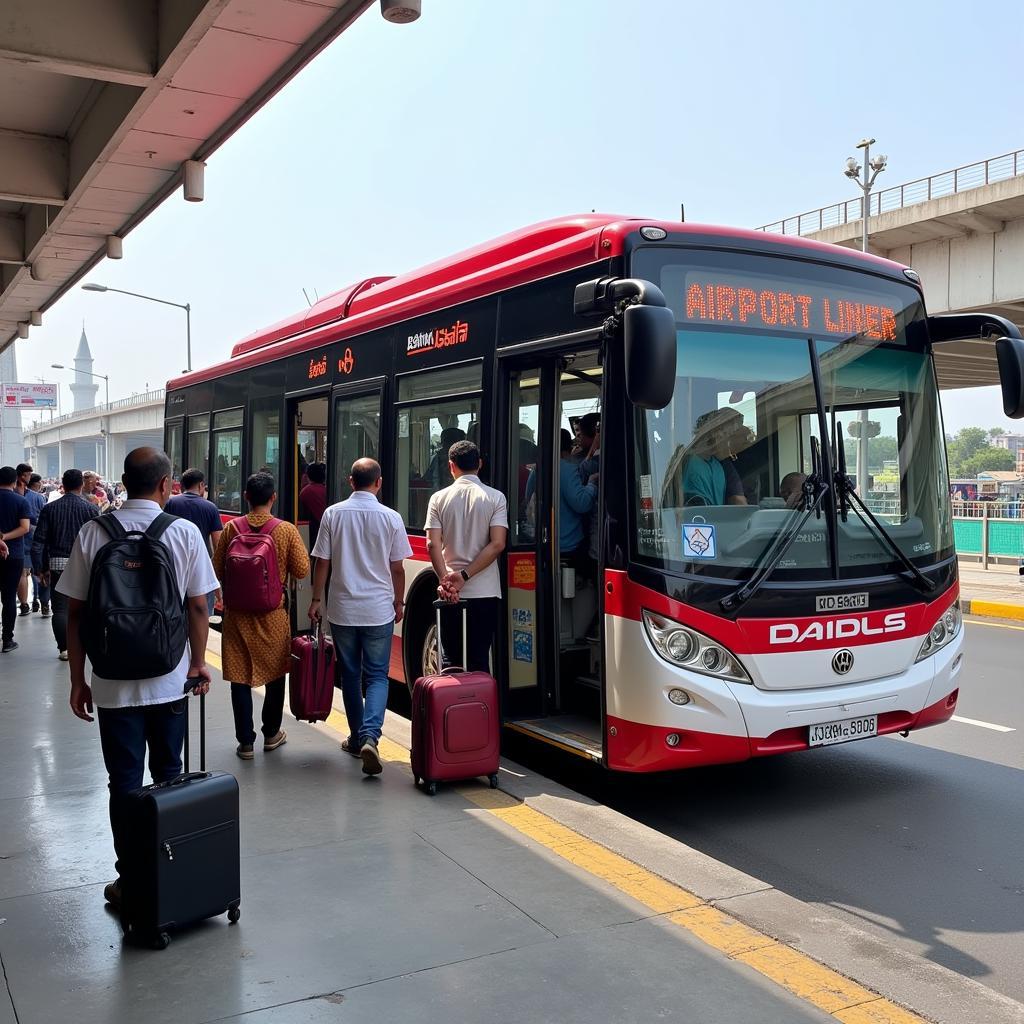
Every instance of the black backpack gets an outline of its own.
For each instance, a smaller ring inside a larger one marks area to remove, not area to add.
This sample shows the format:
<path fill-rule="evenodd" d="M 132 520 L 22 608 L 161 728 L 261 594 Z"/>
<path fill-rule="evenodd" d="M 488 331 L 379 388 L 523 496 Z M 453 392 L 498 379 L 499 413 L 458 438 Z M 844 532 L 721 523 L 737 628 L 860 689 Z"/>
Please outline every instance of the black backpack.
<path fill-rule="evenodd" d="M 176 518 L 166 513 L 159 514 L 146 531 L 127 531 L 114 514 L 107 513 L 95 520 L 110 538 L 96 554 L 91 569 L 87 600 L 81 624 L 81 639 L 96 674 L 110 680 L 136 680 L 163 676 L 173 671 L 181 661 L 187 642 L 188 632 L 184 601 L 179 591 L 171 552 L 161 541 L 162 534 Z"/>

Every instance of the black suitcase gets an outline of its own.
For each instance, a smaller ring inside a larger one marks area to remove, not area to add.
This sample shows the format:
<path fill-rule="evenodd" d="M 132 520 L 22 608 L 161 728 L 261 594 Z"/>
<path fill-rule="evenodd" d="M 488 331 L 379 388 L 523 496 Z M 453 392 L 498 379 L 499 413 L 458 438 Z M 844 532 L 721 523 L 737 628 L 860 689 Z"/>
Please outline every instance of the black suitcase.
<path fill-rule="evenodd" d="M 170 930 L 225 913 L 233 924 L 240 918 L 240 870 L 239 793 L 236 779 L 226 772 L 205 772 L 205 696 L 200 696 L 200 772 L 189 772 L 189 736 L 186 728 L 183 774 L 168 782 L 146 786 L 132 794 L 132 825 L 128 856 L 121 868 L 122 894 L 121 925 L 126 937 L 162 950 L 170 943 Z"/>

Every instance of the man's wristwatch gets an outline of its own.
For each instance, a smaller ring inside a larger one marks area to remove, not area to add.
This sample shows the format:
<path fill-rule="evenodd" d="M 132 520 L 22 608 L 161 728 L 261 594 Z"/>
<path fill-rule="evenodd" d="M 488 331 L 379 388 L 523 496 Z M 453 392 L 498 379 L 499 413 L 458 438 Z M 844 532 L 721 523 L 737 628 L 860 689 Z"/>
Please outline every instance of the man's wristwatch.
<path fill-rule="evenodd" d="M 464 567 L 460 572 L 461 578 L 462 576 L 463 581 L 468 581 L 470 578 L 470 576 Z"/>

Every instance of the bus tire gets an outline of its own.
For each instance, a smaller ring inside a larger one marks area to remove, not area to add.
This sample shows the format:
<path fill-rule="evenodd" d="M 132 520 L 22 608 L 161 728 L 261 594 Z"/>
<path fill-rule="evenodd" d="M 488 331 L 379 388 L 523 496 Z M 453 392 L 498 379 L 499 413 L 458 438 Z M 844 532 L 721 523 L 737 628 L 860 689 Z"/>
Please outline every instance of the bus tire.
<path fill-rule="evenodd" d="M 426 674 L 425 655 L 431 648 L 435 631 L 435 617 L 433 607 L 433 601 L 436 595 L 436 577 L 430 572 L 427 579 L 414 589 L 410 596 L 406 617 L 406 627 L 403 631 L 403 654 L 406 682 L 410 697 L 416 679 Z"/>

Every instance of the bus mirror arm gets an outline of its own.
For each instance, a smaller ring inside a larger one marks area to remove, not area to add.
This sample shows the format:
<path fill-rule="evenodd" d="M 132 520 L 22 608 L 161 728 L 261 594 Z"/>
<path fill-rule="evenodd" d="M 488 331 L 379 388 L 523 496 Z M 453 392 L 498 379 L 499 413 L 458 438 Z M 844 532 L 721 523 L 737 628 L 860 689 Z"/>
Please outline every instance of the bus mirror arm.
<path fill-rule="evenodd" d="M 929 335 L 933 345 L 966 340 L 982 340 L 994 338 L 994 342 L 1005 414 L 1008 418 L 1017 419 L 1024 418 L 1024 339 L 1018 326 L 1008 319 L 990 313 L 939 314 L 928 318 Z"/>
<path fill-rule="evenodd" d="M 675 390 L 677 339 L 674 313 L 668 307 L 662 290 L 652 283 L 642 279 L 603 277 L 577 285 L 574 292 L 574 312 L 578 315 L 605 315 L 603 334 L 606 339 L 614 337 L 621 327 L 623 335 L 626 392 L 630 401 L 639 408 L 656 410 L 665 408 L 671 401 Z"/>

